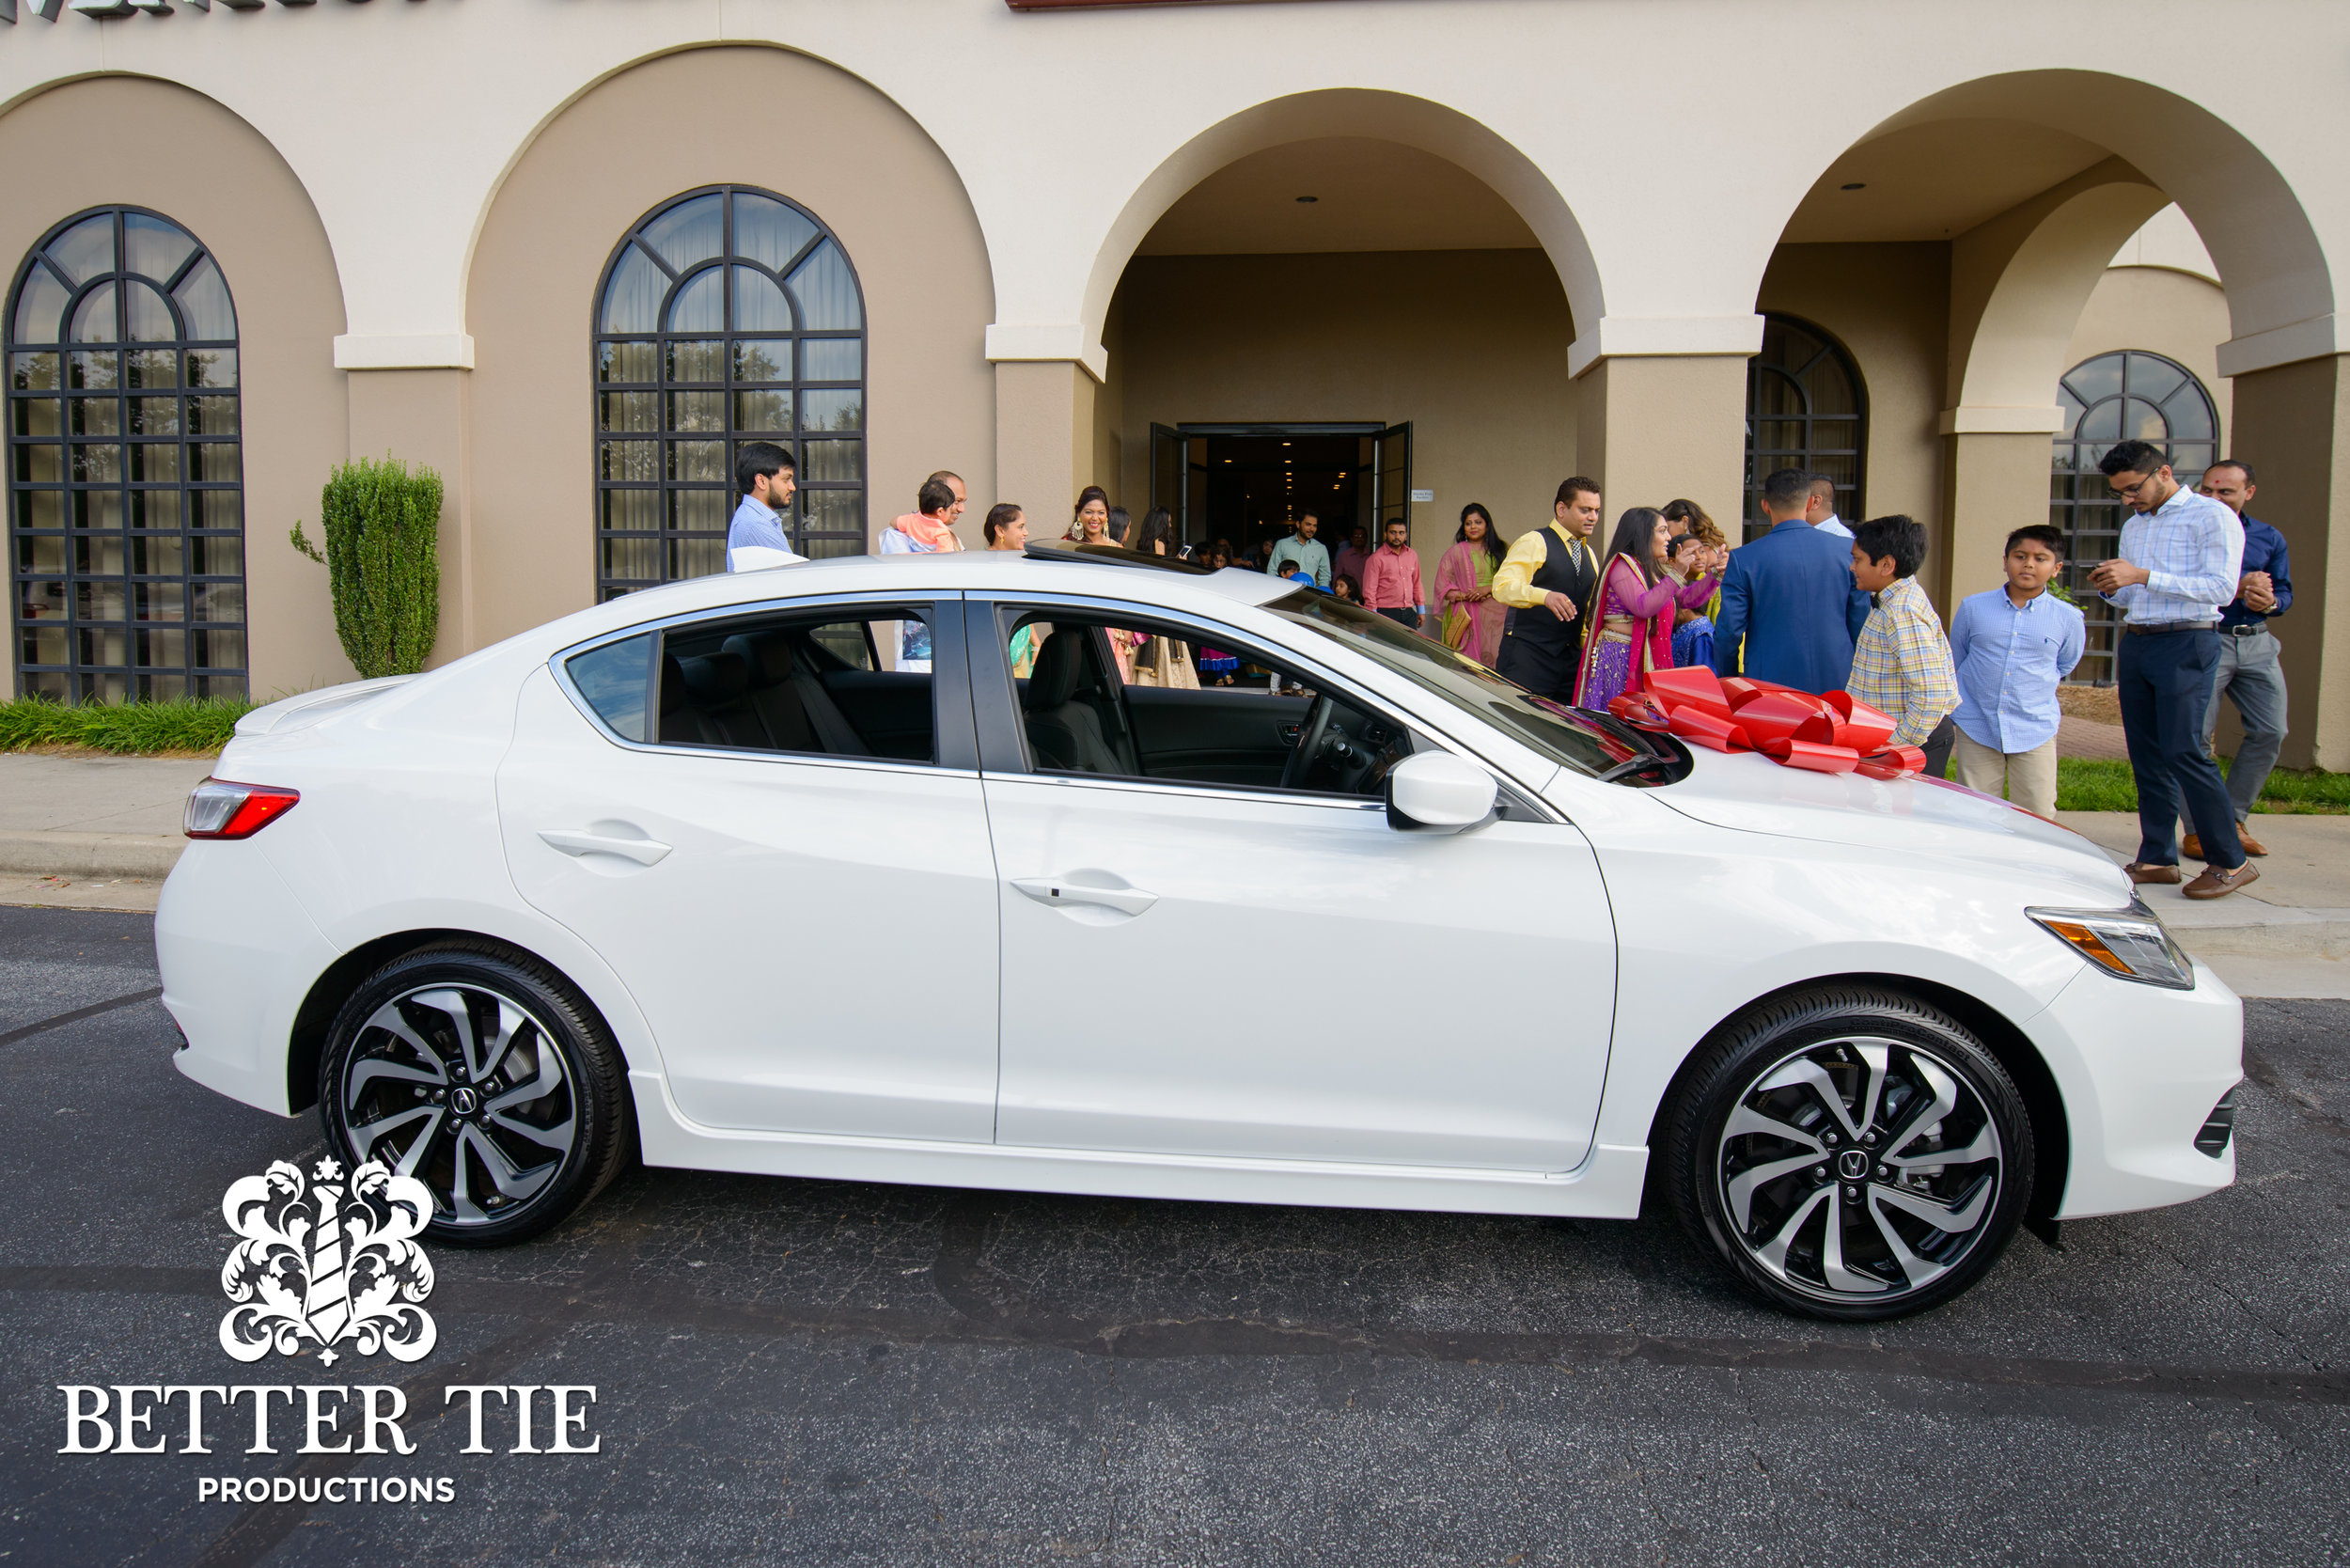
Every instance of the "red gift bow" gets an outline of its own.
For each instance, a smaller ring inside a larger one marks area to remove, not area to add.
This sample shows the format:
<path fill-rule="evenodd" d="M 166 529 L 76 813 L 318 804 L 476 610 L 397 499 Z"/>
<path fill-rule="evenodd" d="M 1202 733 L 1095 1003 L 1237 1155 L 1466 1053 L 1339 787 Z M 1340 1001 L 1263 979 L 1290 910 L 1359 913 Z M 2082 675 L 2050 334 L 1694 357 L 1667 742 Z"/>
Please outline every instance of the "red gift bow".
<path fill-rule="evenodd" d="M 1919 747 L 1889 745 L 1896 721 L 1841 690 L 1822 696 L 1751 677 L 1720 678 L 1702 666 L 1649 671 L 1637 689 L 1612 700 L 1608 712 L 1636 727 L 1666 732 L 1721 752 L 1754 750 L 1785 765 L 1830 774 L 1858 773 L 1872 778 L 1893 779 L 1923 772 L 1925 758 Z"/>

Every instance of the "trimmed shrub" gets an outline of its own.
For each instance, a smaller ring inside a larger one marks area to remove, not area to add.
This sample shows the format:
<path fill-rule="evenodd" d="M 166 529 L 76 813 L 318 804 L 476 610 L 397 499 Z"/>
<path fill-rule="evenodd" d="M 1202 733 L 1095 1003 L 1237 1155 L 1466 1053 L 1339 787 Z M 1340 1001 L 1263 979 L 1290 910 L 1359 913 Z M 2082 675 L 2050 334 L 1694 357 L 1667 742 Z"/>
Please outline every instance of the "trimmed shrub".
<path fill-rule="evenodd" d="M 0 752 L 47 745 L 80 745 L 116 754 L 150 754 L 174 751 L 217 752 L 230 740 L 236 721 L 257 705 L 243 700 L 215 699 L 65 705 L 47 698 L 34 698 L 0 703 Z"/>
<path fill-rule="evenodd" d="M 290 532 L 290 542 L 305 555 L 326 565 L 338 638 L 353 667 L 363 679 L 421 671 L 437 635 L 438 604 L 437 526 L 443 499 L 442 477 L 421 464 L 414 471 L 388 457 L 381 463 L 366 459 L 337 467 L 321 493 L 323 554 L 305 534 L 299 521 Z"/>

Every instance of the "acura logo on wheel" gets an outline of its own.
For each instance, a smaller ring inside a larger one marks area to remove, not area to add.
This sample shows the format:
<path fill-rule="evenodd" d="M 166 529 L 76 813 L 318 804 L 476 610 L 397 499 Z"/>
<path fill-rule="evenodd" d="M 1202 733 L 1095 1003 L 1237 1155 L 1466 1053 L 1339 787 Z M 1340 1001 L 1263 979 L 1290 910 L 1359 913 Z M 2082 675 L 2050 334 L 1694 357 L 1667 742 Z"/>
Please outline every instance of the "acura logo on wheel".
<path fill-rule="evenodd" d="M 1839 1156 L 1839 1168 L 1841 1177 L 1849 1181 L 1856 1181 L 1864 1179 L 1870 1174 L 1871 1155 L 1862 1150 L 1847 1150 Z"/>
<path fill-rule="evenodd" d="M 477 1110 L 478 1098 L 476 1090 L 468 1087 L 459 1087 L 450 1091 L 448 1103 L 452 1112 L 459 1117 L 471 1116 Z"/>

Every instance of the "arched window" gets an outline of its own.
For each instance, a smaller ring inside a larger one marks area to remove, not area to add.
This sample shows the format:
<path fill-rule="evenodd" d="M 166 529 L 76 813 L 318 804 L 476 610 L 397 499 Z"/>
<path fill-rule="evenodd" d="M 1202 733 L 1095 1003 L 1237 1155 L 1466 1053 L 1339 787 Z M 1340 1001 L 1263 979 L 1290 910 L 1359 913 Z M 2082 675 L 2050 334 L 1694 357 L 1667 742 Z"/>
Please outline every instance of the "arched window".
<path fill-rule="evenodd" d="M 1819 330 L 1790 317 L 1768 315 L 1761 352 L 1749 361 L 1746 476 L 1746 513 L 1749 537 L 1762 530 L 1759 491 L 1762 480 L 1778 468 L 1798 467 L 1828 475 L 1836 483 L 1837 515 L 1849 522 L 1861 518 L 1866 418 L 1864 391 L 1856 369 L 1842 350 Z"/>
<path fill-rule="evenodd" d="M 19 692 L 73 702 L 246 695 L 237 327 L 230 293 L 216 264 L 195 237 L 168 219 L 135 208 L 108 208 L 78 214 L 47 234 L 17 270 L 6 321 L 9 520 Z"/>
<path fill-rule="evenodd" d="M 2189 370 L 2163 355 L 2142 351 L 2119 351 L 2092 357 L 2060 378 L 2058 400 L 2066 423 L 2053 440 L 2050 523 L 2066 537 L 2070 560 L 2093 562 L 2114 557 L 2123 515 L 2098 468 L 2099 460 L 2123 439 L 2144 439 L 2166 451 L 2178 482 L 2192 487 L 2218 454 L 2218 423 L 2212 397 Z M 2089 624 L 2088 651 L 2073 680 L 2106 684 L 2114 680 L 2116 610 L 2083 588 L 2075 594 Z"/>
<path fill-rule="evenodd" d="M 599 598 L 725 570 L 725 530 L 736 502 L 731 475 L 736 451 L 746 440 L 771 441 L 795 453 L 798 494 L 787 525 L 800 553 L 820 557 L 865 551 L 864 366 L 862 290 L 843 249 L 816 218 L 785 197 L 728 185 L 687 194 L 649 213 L 623 240 L 609 261 L 598 294 L 595 334 Z"/>

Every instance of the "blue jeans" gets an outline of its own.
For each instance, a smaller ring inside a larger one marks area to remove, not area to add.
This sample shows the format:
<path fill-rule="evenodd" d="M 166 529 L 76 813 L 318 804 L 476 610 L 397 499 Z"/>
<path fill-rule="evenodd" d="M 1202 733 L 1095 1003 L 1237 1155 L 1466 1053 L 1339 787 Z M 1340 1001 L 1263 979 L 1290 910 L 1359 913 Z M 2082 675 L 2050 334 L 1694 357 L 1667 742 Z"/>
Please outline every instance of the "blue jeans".
<path fill-rule="evenodd" d="M 2223 632 L 2203 732 L 2204 750 L 2211 755 L 2222 693 L 2234 702 L 2242 720 L 2244 736 L 2228 776 L 2228 790 L 2237 823 L 2244 823 L 2277 761 L 2286 734 L 2287 693 L 2280 667 L 2279 647 L 2273 635 L 2264 632 L 2244 638 Z"/>
<path fill-rule="evenodd" d="M 2201 746 L 2214 674 L 2221 654 L 2219 634 L 2208 628 L 2137 635 L 2124 629 L 2119 637 L 2118 695 L 2139 807 L 2142 839 L 2137 860 L 2145 864 L 2176 865 L 2179 855 L 2178 824 L 2183 804 L 2211 866 L 2232 871 L 2246 861 L 2223 776 Z"/>

